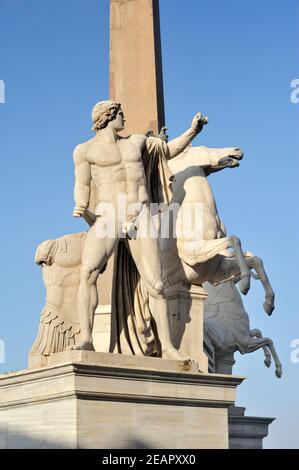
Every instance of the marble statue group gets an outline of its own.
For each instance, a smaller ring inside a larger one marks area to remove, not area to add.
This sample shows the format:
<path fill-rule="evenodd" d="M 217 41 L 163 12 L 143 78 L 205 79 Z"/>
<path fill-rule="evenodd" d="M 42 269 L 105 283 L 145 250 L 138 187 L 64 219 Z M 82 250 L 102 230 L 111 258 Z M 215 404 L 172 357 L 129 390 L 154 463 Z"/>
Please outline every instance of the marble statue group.
<path fill-rule="evenodd" d="M 274 309 L 274 294 L 261 259 L 242 249 L 241 241 L 237 236 L 228 234 L 219 216 L 208 176 L 227 168 L 238 168 L 244 152 L 238 147 L 212 148 L 192 146 L 192 141 L 208 123 L 208 118 L 199 113 L 193 118 L 190 129 L 175 139 L 168 141 L 160 136 L 135 134 L 125 137 L 121 136 L 125 128 L 125 112 L 119 103 L 109 100 L 97 103 L 93 108 L 92 117 L 94 137 L 76 147 L 74 153 L 75 180 L 74 197 L 75 201 L 74 216 L 84 218 L 88 226 L 88 231 L 69 235 L 40 243 L 36 253 L 36 261 L 42 268 L 47 297 L 41 317 L 38 334 L 30 355 L 46 356 L 69 349 L 94 351 L 92 335 L 95 311 L 101 298 L 97 283 L 110 258 L 114 254 L 114 267 L 111 303 L 111 330 L 110 353 L 140 355 L 189 362 L 193 360 L 193 356 L 182 353 L 179 347 L 175 347 L 170 317 L 180 318 L 180 302 L 173 304 L 173 300 L 182 289 L 202 285 L 208 294 L 204 307 L 204 339 L 213 351 L 214 372 L 224 372 L 223 364 L 234 364 L 233 355 L 237 351 L 243 354 L 262 348 L 265 356 L 265 365 L 269 367 L 273 358 L 277 377 L 282 375 L 282 367 L 271 339 L 263 337 L 259 330 L 251 328 L 240 294 L 247 295 L 252 277 L 261 281 L 265 292 L 264 310 L 270 316 Z"/>

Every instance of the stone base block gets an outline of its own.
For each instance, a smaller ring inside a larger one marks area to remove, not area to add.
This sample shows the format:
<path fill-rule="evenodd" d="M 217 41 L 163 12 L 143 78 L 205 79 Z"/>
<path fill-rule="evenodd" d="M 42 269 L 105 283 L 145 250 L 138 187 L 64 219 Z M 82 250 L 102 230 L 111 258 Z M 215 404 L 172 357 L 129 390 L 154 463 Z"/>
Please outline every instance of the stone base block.
<path fill-rule="evenodd" d="M 229 408 L 229 449 L 263 449 L 263 440 L 268 434 L 269 425 L 273 422 L 275 418 L 245 416 L 245 408 L 233 406 Z"/>
<path fill-rule="evenodd" d="M 94 352 L 74 351 L 52 355 L 50 364 L 46 367 L 27 370 L 0 376 L 0 448 L 136 448 L 141 447 L 158 449 L 169 448 L 180 449 L 195 448 L 229 448 L 228 415 L 228 408 L 235 403 L 236 387 L 243 381 L 243 377 L 198 373 L 196 366 L 184 372 L 184 364 L 176 361 L 166 361 L 154 358 L 123 356 Z"/>

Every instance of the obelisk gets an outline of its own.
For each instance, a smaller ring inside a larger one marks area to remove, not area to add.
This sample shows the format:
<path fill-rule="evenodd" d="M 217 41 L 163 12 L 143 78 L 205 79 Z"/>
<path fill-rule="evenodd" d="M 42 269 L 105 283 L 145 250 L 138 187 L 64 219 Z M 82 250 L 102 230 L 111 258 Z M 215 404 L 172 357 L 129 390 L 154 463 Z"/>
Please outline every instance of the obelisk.
<path fill-rule="evenodd" d="M 126 134 L 137 133 L 144 133 L 150 129 L 157 134 L 165 124 L 162 65 L 159 8 L 159 0 L 110 0 L 110 98 L 121 103 L 126 117 Z"/>
<path fill-rule="evenodd" d="M 150 130 L 157 134 L 165 124 L 163 83 L 161 44 L 160 31 L 159 0 L 110 0 L 110 98 L 122 104 L 126 119 L 125 136 L 134 133 L 144 133 Z M 111 308 L 110 304 L 113 272 L 113 257 L 108 263 L 105 273 L 101 274 L 98 281 L 99 303 L 95 316 L 93 336 L 96 349 L 104 352 L 108 351 L 110 338 L 109 333 Z"/>

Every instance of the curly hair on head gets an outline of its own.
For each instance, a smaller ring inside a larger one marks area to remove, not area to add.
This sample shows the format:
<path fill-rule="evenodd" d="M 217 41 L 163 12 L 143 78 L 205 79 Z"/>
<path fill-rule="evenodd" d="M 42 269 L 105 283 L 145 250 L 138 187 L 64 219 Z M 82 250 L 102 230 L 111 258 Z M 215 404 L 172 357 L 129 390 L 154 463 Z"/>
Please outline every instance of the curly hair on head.
<path fill-rule="evenodd" d="M 93 125 L 92 130 L 96 132 L 106 127 L 110 121 L 114 120 L 117 114 L 121 107 L 121 104 L 108 100 L 106 101 L 102 101 L 96 104 L 93 109 L 92 113 L 92 117 Z"/>

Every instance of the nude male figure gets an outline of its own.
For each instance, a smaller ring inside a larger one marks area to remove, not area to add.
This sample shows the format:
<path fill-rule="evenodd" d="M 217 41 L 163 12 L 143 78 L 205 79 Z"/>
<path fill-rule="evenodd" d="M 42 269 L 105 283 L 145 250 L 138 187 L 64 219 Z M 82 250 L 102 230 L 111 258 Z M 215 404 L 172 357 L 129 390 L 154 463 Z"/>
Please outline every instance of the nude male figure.
<path fill-rule="evenodd" d="M 156 323 L 162 351 L 162 357 L 170 359 L 184 359 L 171 343 L 166 299 L 161 274 L 160 257 L 158 239 L 149 236 L 130 240 L 130 224 L 138 219 L 139 226 L 146 222 L 152 224 L 142 158 L 142 154 L 150 138 L 143 135 L 134 134 L 127 138 L 122 137 L 117 133 L 124 129 L 125 118 L 120 104 L 110 101 L 102 101 L 93 107 L 92 118 L 96 134 L 92 139 L 77 146 L 74 152 L 75 176 L 75 187 L 74 191 L 75 207 L 73 214 L 76 217 L 88 217 L 87 209 L 89 204 L 91 189 L 91 180 L 96 185 L 98 209 L 96 218 L 85 239 L 82 256 L 82 264 L 78 294 L 79 319 L 81 328 L 81 342 L 75 349 L 93 350 L 92 337 L 92 330 L 94 314 L 98 301 L 97 297 L 96 282 L 100 272 L 116 248 L 120 239 L 124 239 L 124 232 L 128 233 L 125 239 L 139 273 L 155 303 L 155 307 L 152 313 Z M 199 112 L 194 118 L 190 129 L 176 139 L 168 143 L 168 157 L 172 158 L 180 154 L 191 142 L 208 121 Z M 106 211 L 104 218 L 101 207 L 108 207 L 108 220 Z M 120 198 L 124 203 L 121 211 L 119 207 Z M 107 219 L 109 227 L 107 234 Z"/>

